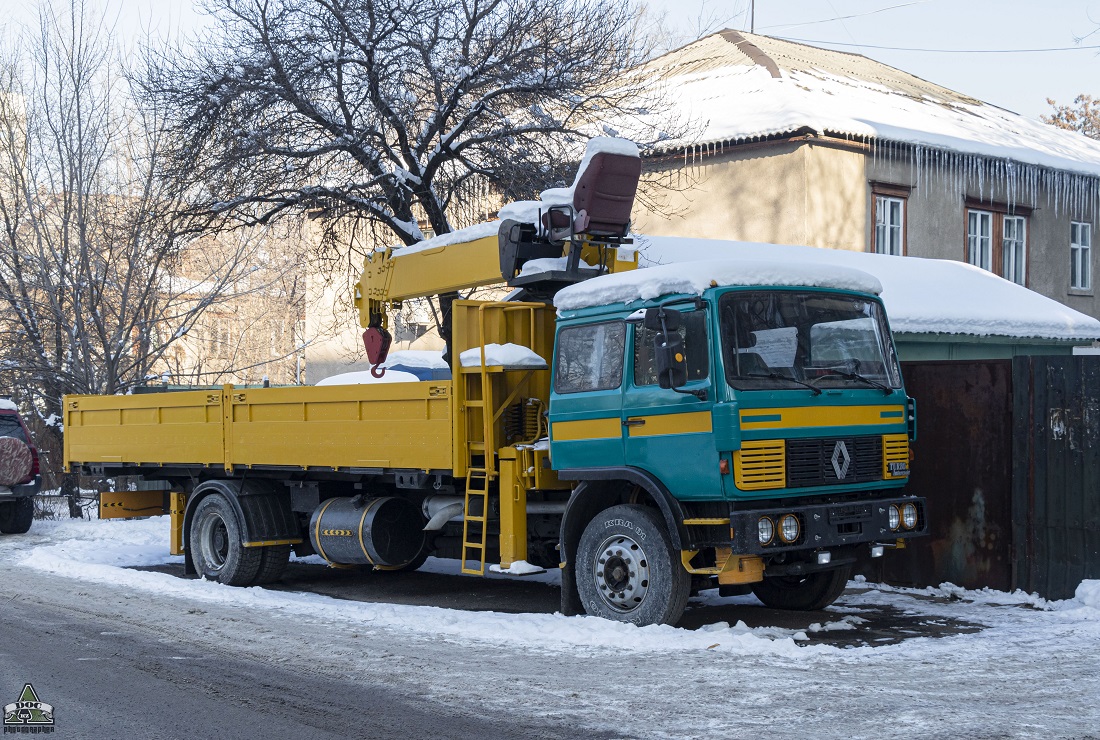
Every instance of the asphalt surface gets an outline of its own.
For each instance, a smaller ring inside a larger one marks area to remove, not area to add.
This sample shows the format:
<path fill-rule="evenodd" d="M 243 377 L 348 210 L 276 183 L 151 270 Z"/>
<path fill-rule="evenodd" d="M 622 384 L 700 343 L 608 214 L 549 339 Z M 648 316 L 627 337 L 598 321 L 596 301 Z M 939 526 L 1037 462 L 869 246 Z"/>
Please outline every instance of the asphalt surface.
<path fill-rule="evenodd" d="M 31 682 L 41 701 L 54 706 L 56 738 L 215 738 L 225 740 L 240 738 L 471 738 L 557 738 L 571 734 L 560 726 L 541 726 L 504 717 L 481 719 L 441 710 L 439 706 L 415 700 L 382 682 L 340 680 L 234 654 L 231 645 L 214 654 L 208 646 L 190 645 L 184 634 L 159 634 L 131 621 L 124 623 L 98 615 L 93 607 L 85 611 L 19 595 L 0 597 L 0 706 L 17 700 L 24 684 Z M 94 603 L 92 592 L 78 595 Z"/>

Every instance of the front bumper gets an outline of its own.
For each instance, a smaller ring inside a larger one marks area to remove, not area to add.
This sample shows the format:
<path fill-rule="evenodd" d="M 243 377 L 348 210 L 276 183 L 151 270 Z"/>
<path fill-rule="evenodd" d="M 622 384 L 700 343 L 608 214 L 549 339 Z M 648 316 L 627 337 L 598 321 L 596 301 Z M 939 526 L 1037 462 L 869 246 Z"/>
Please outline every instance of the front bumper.
<path fill-rule="evenodd" d="M 732 548 L 734 553 L 760 556 L 879 542 L 890 542 L 928 534 L 926 501 L 923 497 L 903 496 L 829 504 L 803 505 L 731 512 Z M 906 504 L 916 504 L 918 515 L 916 527 L 891 529 L 889 525 L 890 505 L 901 507 Z M 800 529 L 798 538 L 789 543 L 783 542 L 777 533 L 782 516 L 792 514 L 799 518 Z M 764 515 L 771 519 L 776 529 L 776 533 L 769 544 L 761 544 L 758 534 L 758 523 Z"/>

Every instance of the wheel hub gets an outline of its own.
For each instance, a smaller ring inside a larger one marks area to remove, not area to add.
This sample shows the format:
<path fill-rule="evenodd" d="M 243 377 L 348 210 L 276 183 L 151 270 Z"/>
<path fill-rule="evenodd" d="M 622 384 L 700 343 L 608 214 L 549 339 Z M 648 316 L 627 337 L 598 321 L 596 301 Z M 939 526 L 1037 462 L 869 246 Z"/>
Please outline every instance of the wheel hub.
<path fill-rule="evenodd" d="M 606 539 L 597 550 L 593 572 L 598 593 L 605 604 L 616 611 L 627 612 L 638 608 L 644 600 L 649 588 L 650 577 L 648 558 L 639 544 L 629 536 L 616 535 Z"/>
<path fill-rule="evenodd" d="M 225 565 L 229 549 L 229 537 L 225 523 L 220 516 L 213 512 L 208 512 L 201 523 L 199 531 L 200 539 L 199 545 L 202 549 L 205 560 L 214 570 L 219 570 Z"/>

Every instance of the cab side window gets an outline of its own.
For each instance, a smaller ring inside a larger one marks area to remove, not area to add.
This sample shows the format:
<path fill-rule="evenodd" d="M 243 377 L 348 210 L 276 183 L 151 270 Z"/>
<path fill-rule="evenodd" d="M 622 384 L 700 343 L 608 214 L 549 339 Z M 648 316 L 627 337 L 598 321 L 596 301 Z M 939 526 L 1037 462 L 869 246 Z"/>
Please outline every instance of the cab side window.
<path fill-rule="evenodd" d="M 618 321 L 572 327 L 561 330 L 558 337 L 558 352 L 554 378 L 554 391 L 561 394 L 617 389 L 621 386 L 623 372 L 625 341 L 625 322 Z"/>
<path fill-rule="evenodd" d="M 682 313 L 682 323 L 678 332 L 683 340 L 687 364 L 689 382 L 706 379 L 709 373 L 709 357 L 705 311 L 696 310 Z M 634 386 L 658 385 L 656 364 L 654 354 L 654 340 L 659 334 L 638 324 L 634 326 Z"/>

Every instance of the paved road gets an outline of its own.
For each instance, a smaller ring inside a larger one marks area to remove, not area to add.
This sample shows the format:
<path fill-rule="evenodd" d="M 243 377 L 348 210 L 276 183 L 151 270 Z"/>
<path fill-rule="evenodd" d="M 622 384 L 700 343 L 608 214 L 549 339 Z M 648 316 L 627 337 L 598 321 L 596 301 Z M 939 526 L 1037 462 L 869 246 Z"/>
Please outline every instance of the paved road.
<path fill-rule="evenodd" d="M 97 604 L 94 589 L 74 595 L 80 587 L 70 580 L 67 590 L 83 608 L 64 604 L 65 579 L 41 576 L 42 591 L 0 597 L 0 706 L 16 700 L 24 684 L 31 682 L 42 701 L 55 706 L 56 738 L 256 738 L 422 738 L 565 737 L 571 732 L 562 728 L 514 721 L 508 717 L 482 719 L 443 710 L 436 704 L 410 701 L 409 694 L 380 682 L 340 680 L 319 672 L 298 671 L 261 658 L 233 653 L 231 644 L 218 652 L 197 644 L 173 627 L 158 634 L 157 625 L 136 621 L 133 614 L 113 613 L 117 605 Z M 9 583 L 13 572 L 0 568 L 0 582 Z M 278 658 L 278 646 L 270 646 L 269 657 Z M 313 660 L 325 661 L 322 648 Z"/>

